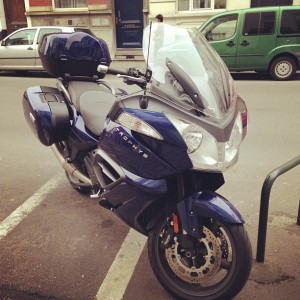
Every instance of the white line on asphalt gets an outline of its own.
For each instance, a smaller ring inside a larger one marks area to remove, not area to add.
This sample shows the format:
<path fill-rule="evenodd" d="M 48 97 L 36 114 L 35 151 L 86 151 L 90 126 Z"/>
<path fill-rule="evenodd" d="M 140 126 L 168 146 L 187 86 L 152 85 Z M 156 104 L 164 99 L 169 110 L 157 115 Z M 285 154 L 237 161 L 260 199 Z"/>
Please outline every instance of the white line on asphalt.
<path fill-rule="evenodd" d="M 130 229 L 120 249 L 103 282 L 96 296 L 96 300 L 120 300 L 122 299 L 129 282 L 134 271 L 136 265 L 142 252 L 146 242 L 147 238 L 133 229 Z"/>
<path fill-rule="evenodd" d="M 20 206 L 15 210 L 5 219 L 0 223 L 0 241 L 12 230 L 30 213 L 44 200 L 48 193 L 49 193 L 56 188 L 61 180 L 61 176 L 56 176 L 50 180 L 45 184 L 33 195 L 29 198 Z"/>

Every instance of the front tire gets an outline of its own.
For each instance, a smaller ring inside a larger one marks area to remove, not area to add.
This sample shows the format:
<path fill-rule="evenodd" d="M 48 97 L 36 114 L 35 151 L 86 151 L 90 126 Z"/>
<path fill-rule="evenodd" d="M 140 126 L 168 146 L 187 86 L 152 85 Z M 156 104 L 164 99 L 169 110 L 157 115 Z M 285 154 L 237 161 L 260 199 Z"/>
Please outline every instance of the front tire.
<path fill-rule="evenodd" d="M 246 231 L 243 225 L 231 224 L 226 224 L 210 219 L 206 219 L 202 228 L 202 238 L 197 239 L 191 238 L 193 247 L 186 249 L 179 243 L 180 239 L 174 234 L 166 247 L 161 247 L 165 232 L 170 232 L 171 221 L 164 218 L 160 221 L 149 235 L 148 242 L 148 254 L 151 266 L 156 276 L 160 283 L 167 291 L 178 299 L 196 300 L 203 299 L 208 300 L 223 299 L 221 300 L 231 299 L 240 292 L 246 283 L 250 273 L 252 261 L 252 254 L 251 245 Z"/>
<path fill-rule="evenodd" d="M 296 65 L 295 61 L 291 58 L 287 57 L 279 57 L 273 61 L 270 67 L 270 74 L 275 80 L 279 80 L 283 81 L 284 80 L 288 80 L 293 78 L 296 72 Z"/>

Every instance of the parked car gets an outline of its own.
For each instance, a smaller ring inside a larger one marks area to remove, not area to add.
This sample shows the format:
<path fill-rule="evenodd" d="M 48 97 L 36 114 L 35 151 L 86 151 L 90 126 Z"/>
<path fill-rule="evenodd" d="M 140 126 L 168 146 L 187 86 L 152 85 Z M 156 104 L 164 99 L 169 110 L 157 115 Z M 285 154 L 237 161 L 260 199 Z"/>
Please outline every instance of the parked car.
<path fill-rule="evenodd" d="M 69 33 L 81 31 L 89 34 L 95 36 L 92 31 L 86 28 L 72 27 L 46 26 L 40 27 L 29 27 L 20 29 L 12 33 L 2 40 L 0 44 L 0 70 L 29 71 L 40 70 L 44 70 L 38 53 L 38 45 L 41 41 L 44 35 L 46 34 L 62 32 L 65 33 Z"/>
<path fill-rule="evenodd" d="M 221 13 L 207 20 L 199 29 L 222 58 L 226 64 L 230 71 L 246 71 L 269 72 L 272 77 L 277 80 L 286 80 L 291 79 L 300 68 L 300 6 L 278 6 L 276 7 L 268 7 L 238 10 Z"/>

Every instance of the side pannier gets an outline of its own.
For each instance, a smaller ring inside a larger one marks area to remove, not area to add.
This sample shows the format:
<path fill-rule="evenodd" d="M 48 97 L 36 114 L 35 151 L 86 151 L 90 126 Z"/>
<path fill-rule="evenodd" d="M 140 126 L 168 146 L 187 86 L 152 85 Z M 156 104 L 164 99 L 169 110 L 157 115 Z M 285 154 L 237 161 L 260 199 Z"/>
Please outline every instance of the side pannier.
<path fill-rule="evenodd" d="M 55 88 L 39 86 L 31 87 L 26 90 L 23 96 L 23 107 L 25 118 L 29 126 L 38 138 L 40 142 L 46 146 L 49 146 L 53 144 L 64 140 L 67 136 L 71 127 L 71 121 L 72 117 L 71 112 L 59 91 Z"/>

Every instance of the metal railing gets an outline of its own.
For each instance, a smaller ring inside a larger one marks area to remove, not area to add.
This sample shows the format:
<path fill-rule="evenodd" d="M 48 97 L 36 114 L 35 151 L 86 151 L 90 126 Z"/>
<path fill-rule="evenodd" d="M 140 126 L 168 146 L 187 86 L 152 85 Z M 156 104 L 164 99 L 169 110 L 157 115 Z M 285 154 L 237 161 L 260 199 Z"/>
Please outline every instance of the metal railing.
<path fill-rule="evenodd" d="M 258 232 L 257 245 L 256 262 L 264 262 L 265 254 L 266 235 L 267 231 L 267 223 L 268 217 L 269 201 L 271 189 L 274 182 L 279 176 L 283 174 L 292 169 L 300 164 L 300 155 L 279 167 L 268 174 L 264 182 L 261 193 L 260 211 Z M 297 225 L 300 225 L 300 201 L 299 203 L 298 213 L 297 220 Z"/>

